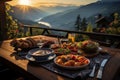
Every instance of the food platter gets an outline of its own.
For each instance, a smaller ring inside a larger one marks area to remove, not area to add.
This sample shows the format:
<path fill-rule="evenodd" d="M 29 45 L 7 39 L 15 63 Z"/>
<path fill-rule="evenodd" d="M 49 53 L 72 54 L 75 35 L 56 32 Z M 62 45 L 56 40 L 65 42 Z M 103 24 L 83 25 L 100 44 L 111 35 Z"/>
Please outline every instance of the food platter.
<path fill-rule="evenodd" d="M 61 56 L 59 56 L 54 59 L 54 63 L 59 67 L 66 69 L 75 70 L 87 67 L 90 63 L 90 60 L 87 58 L 83 56 L 75 55 L 63 55 Z M 60 59 L 63 60 L 63 58 L 61 57 L 66 57 L 67 60 L 68 58 L 68 62 L 66 59 L 63 63 L 60 61 Z M 71 56 L 71 59 L 70 58 Z M 76 57 L 77 58 L 75 58 L 75 57 Z M 75 60 L 76 59 L 76 62 Z M 78 61 L 77 62 L 77 60 L 78 60 Z M 70 59 L 70 60 L 69 60 L 69 59 Z"/>
<path fill-rule="evenodd" d="M 60 55 L 72 54 L 76 54 L 81 55 L 87 57 L 93 57 L 99 54 L 99 53 L 102 48 L 99 47 L 99 43 L 89 40 L 87 40 L 82 42 L 68 43 L 62 43 L 61 46 L 57 45 L 58 44 L 54 44 L 52 45 L 52 49 L 53 49 L 55 54 L 59 56 Z"/>
<path fill-rule="evenodd" d="M 77 52 L 78 48 L 76 43 L 64 43 L 62 44 L 61 45 L 61 46 L 57 44 L 53 44 L 51 48 L 53 49 L 55 54 L 58 55 L 71 54 L 72 53 L 77 54 Z"/>

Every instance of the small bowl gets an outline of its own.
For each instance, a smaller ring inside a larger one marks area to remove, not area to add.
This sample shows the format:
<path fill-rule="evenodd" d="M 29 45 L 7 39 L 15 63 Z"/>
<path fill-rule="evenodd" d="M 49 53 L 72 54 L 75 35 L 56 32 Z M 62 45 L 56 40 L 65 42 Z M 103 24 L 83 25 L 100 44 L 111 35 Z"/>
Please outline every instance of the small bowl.
<path fill-rule="evenodd" d="M 35 59 L 36 60 L 40 60 L 38 61 L 43 60 L 47 60 L 49 56 L 52 56 L 54 54 L 52 49 L 46 48 L 34 48 L 36 49 L 32 49 L 27 53 Z"/>

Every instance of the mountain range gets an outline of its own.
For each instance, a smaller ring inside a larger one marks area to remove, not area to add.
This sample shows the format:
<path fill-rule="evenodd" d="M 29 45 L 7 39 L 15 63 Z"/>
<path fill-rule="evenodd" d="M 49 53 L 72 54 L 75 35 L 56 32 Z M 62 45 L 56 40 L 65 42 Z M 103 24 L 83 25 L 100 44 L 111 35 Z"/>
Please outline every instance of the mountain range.
<path fill-rule="evenodd" d="M 104 14 L 102 15 L 107 16 L 113 13 L 113 12 L 117 12 L 120 13 L 120 1 L 118 0 L 102 0 L 100 1 L 99 1 L 92 3 L 82 6 L 77 7 L 75 6 L 50 6 L 52 7 L 41 6 L 37 8 L 36 7 L 26 6 L 21 5 L 11 6 L 11 9 L 15 12 L 11 13 L 10 13 L 13 17 L 14 18 L 18 20 L 20 22 L 24 24 L 30 25 L 34 24 L 38 24 L 39 21 L 40 23 L 40 21 L 50 23 L 50 25 L 54 28 L 63 29 L 74 30 L 75 28 L 75 22 L 78 15 L 80 15 L 81 18 L 85 18 L 84 17 L 87 19 L 88 23 L 92 23 L 93 26 L 95 26 L 95 16 L 100 13 L 100 14 Z M 38 22 L 36 22 L 37 20 Z"/>
<path fill-rule="evenodd" d="M 91 3 L 87 5 L 82 6 L 82 7 L 80 6 L 79 8 L 71 10 L 69 10 L 62 12 L 52 15 L 45 17 L 40 21 L 44 21 L 50 23 L 53 27 L 54 28 L 65 29 L 72 30 L 70 29 L 74 30 L 75 29 L 74 25 L 75 27 L 75 22 L 78 15 L 80 15 L 81 18 L 85 18 L 84 17 L 88 20 L 88 22 L 93 24 L 95 27 L 95 16 L 99 14 L 104 14 L 102 15 L 107 16 L 113 13 L 114 12 L 118 12 L 119 14 L 120 10 L 120 1 L 116 0 L 104 0 L 100 1 L 96 1 L 98 2 Z"/>
<path fill-rule="evenodd" d="M 59 6 L 40 6 L 39 8 L 40 10 L 44 10 L 51 15 L 54 14 L 68 10 L 77 8 L 77 6 L 71 5 L 63 6 L 57 5 Z"/>
<path fill-rule="evenodd" d="M 74 8 L 77 6 L 65 6 L 67 7 L 61 6 L 56 6 L 52 7 L 51 5 L 51 7 L 47 7 L 43 6 L 37 8 L 35 7 L 23 5 L 14 5 L 16 6 L 11 6 L 11 8 L 14 12 L 11 13 L 10 11 L 10 15 L 12 16 L 14 16 L 12 17 L 18 20 L 18 21 L 24 24 L 30 25 L 34 24 L 38 24 L 37 23 L 36 21 L 46 16 L 54 14 L 60 12 L 65 11 L 65 10 Z"/>
<path fill-rule="evenodd" d="M 113 2 L 118 1 L 120 0 L 100 0 L 103 2 Z"/>

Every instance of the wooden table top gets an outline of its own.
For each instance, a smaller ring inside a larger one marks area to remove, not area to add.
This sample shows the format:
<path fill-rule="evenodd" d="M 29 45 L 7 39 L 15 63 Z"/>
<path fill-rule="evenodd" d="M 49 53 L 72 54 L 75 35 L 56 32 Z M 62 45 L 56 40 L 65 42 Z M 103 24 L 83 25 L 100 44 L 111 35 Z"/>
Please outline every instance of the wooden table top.
<path fill-rule="evenodd" d="M 10 46 L 10 41 L 12 40 L 6 40 L 0 43 L 0 57 L 4 58 L 6 60 L 16 66 L 21 69 L 25 72 L 27 72 L 32 75 L 38 79 L 43 80 L 72 80 L 66 77 L 61 76 L 55 73 L 51 72 L 47 70 L 42 67 L 38 66 L 33 66 L 28 64 L 29 62 L 29 61 L 18 56 L 13 56 L 12 53 L 14 53 L 14 48 Z M 120 54 L 120 49 L 116 49 L 105 47 L 101 47 L 104 49 L 108 51 L 109 53 L 110 51 L 110 55 L 114 56 L 115 55 Z M 46 39 L 58 40 L 56 38 L 41 36 L 33 36 L 32 38 L 42 37 Z M 104 75 L 105 75 L 106 71 L 108 71 L 111 69 L 106 68 L 106 70 L 104 70 L 103 77 L 104 77 L 103 80 L 109 80 L 107 79 L 106 79 Z M 116 56 L 118 60 L 118 61 L 117 60 L 113 59 L 113 61 L 116 61 L 118 62 L 114 63 L 116 64 L 120 61 L 119 57 L 120 59 L 120 56 Z M 106 67 L 110 66 L 110 65 L 112 61 L 110 62 L 111 61 L 107 62 L 110 63 L 106 65 Z M 114 72 L 116 72 L 115 70 Z M 110 73 L 109 75 L 111 75 Z M 112 76 L 111 77 L 112 79 Z"/>

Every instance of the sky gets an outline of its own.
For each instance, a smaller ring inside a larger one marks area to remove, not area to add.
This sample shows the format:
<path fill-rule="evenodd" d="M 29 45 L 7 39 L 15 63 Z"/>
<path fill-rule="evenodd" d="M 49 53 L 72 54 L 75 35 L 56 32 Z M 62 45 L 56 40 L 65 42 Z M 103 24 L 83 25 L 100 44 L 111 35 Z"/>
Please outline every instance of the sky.
<path fill-rule="evenodd" d="M 87 4 L 98 1 L 96 0 L 29 0 L 31 6 L 42 6 L 40 5 L 49 6 L 64 5 L 77 5 L 78 6 Z M 14 0 L 12 1 L 8 2 L 12 5 L 18 5 L 20 0 Z M 26 1 L 24 0 L 23 0 L 24 2 Z"/>

